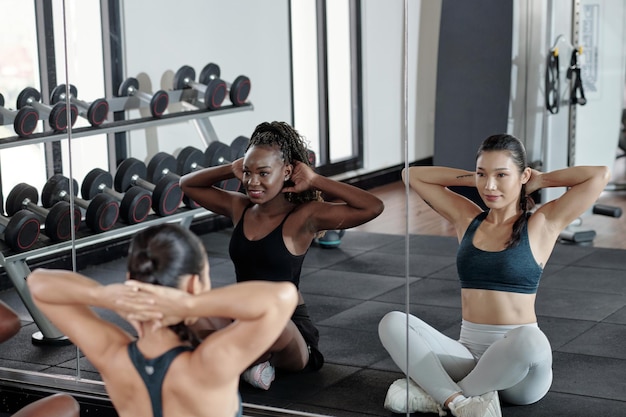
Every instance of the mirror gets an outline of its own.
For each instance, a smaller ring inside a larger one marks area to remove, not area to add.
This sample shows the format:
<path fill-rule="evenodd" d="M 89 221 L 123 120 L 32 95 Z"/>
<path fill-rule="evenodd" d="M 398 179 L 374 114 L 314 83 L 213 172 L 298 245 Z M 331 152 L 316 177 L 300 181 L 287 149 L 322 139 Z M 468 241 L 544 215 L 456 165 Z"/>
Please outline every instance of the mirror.
<path fill-rule="evenodd" d="M 223 79 L 233 80 L 242 73 L 252 80 L 251 108 L 235 112 L 223 112 L 204 121 L 194 120 L 158 125 L 142 125 L 136 128 L 84 135 L 89 122 L 81 116 L 60 145 L 42 143 L 5 147 L 1 138 L 14 136 L 11 125 L 0 126 L 0 167 L 4 199 L 15 184 L 26 180 L 40 190 L 51 173 L 60 171 L 77 179 L 80 184 L 94 166 L 114 173 L 120 154 L 146 161 L 160 151 L 176 154 L 184 144 L 205 149 L 208 137 L 229 143 L 240 135 L 249 135 L 261 120 L 293 120 L 293 63 L 290 26 L 290 1 L 261 2 L 252 0 L 206 2 L 187 0 L 177 2 L 176 9 L 183 11 L 180 16 L 173 16 L 172 4 L 164 2 L 141 2 L 99 1 L 66 2 L 67 27 L 63 26 L 63 2 L 51 2 L 48 18 L 54 22 L 54 30 L 37 37 L 35 11 L 44 8 L 44 1 L 1 0 L 7 23 L 0 30 L 5 41 L 0 47 L 0 93 L 5 95 L 6 107 L 14 107 L 20 90 L 26 86 L 41 88 L 38 63 L 34 59 L 37 41 L 54 39 L 55 85 L 65 79 L 66 65 L 70 83 L 77 87 L 79 98 L 89 101 L 119 96 L 119 85 L 129 77 L 137 78 L 140 90 L 153 93 L 172 90 L 175 74 L 184 64 L 194 68 L 197 75 L 210 62 L 218 63 Z M 418 7 L 409 7 L 409 50 L 418 52 L 409 56 L 409 153 L 405 156 L 398 95 L 402 90 L 402 5 L 398 3 L 357 2 L 361 8 L 360 35 L 362 39 L 363 91 L 368 95 L 358 124 L 364 135 L 365 169 L 339 174 L 338 179 L 367 174 L 408 163 L 427 161 L 434 154 L 434 122 L 438 47 L 440 2 L 424 2 Z M 23 348 L 31 345 L 30 335 L 40 329 L 31 322 L 17 339 L 6 342 L 2 350 L 10 353 L 0 359 L 0 367 L 76 377 L 86 380 L 99 379 L 92 369 L 78 367 L 84 364 L 75 348 L 66 346 L 46 353 L 43 363 L 31 360 Z M 416 227 L 412 205 L 407 214 L 404 208 L 388 206 L 386 216 L 394 209 L 408 225 L 411 242 L 411 260 L 408 271 L 398 264 L 397 277 L 408 276 L 406 284 L 412 283 L 420 273 L 420 262 L 429 258 L 423 253 L 413 256 L 416 250 L 439 250 L 417 235 L 450 235 L 449 227 L 434 215 L 426 222 L 433 228 Z M 404 239 L 386 236 L 393 249 L 390 253 L 373 251 L 362 259 L 367 268 L 342 282 L 345 292 L 354 291 L 380 259 L 404 252 Z M 233 273 L 226 257 L 226 234 L 217 232 L 206 238 L 213 244 L 210 254 L 219 260 L 211 267 L 214 275 Z M 98 278 L 97 268 L 88 268 L 94 254 L 74 246 L 72 252 L 64 252 L 65 262 Z M 337 301 L 322 292 L 308 297 L 321 323 L 338 307 Z M 357 330 L 348 336 L 333 328 L 337 322 L 326 321 L 321 337 L 356 337 L 352 341 L 344 339 L 345 352 L 330 352 L 350 359 L 349 344 L 359 345 Z M 323 266 L 352 254 L 348 251 L 329 251 L 308 259 Z M 370 359 L 365 353 L 357 364 L 346 361 L 332 378 L 342 378 Z M 145 107 L 122 111 L 128 120 L 141 120 L 152 117 Z M 402 281 L 387 299 L 389 304 L 400 305 L 407 295 Z M 317 139 L 319 125 L 295 119 L 305 135 Z M 192 111 L 188 105 L 172 100 L 167 112 Z M 31 66 L 26 70 L 6 64 L 24 56 Z M 378 311 L 369 311 L 366 317 L 379 317 L 392 307 L 382 303 Z M 387 356 L 374 363 L 381 369 L 394 370 Z M 15 294 L 13 301 L 25 318 L 29 314 Z M 109 264 L 113 271 L 122 274 L 126 267 L 121 262 Z M 115 242 L 108 250 L 123 253 L 123 243 Z M 101 22 L 124 24 L 118 33 Z M 355 310 L 342 318 L 347 322 L 361 314 Z M 369 343 L 378 341 L 374 330 L 366 334 Z M 364 324 L 371 331 L 378 324 L 373 319 Z M 6 81 L 15 78 L 14 90 L 9 92 Z M 406 197 L 413 204 L 419 199 L 410 191 Z M 323 272 L 309 270 L 311 274 L 323 279 Z M 381 25 L 381 21 L 398 23 L 392 27 Z M 309 0 L 307 6 L 315 10 L 315 1 Z M 114 60 L 124 63 L 112 69 Z M 457 320 L 443 314 L 441 320 Z M 376 392 L 377 398 L 382 398 L 385 392 Z M 369 244 L 361 241 L 361 250 Z"/>
<path fill-rule="evenodd" d="M 67 133 L 51 142 L 41 138 L 39 162 L 32 164 L 42 169 L 32 181 L 12 168 L 14 183 L 26 180 L 35 183 L 40 194 L 52 173 L 59 172 L 81 183 L 94 166 L 114 173 L 117 165 L 116 152 L 145 161 L 160 151 L 176 154 L 183 144 L 202 148 L 207 146 L 206 138 L 217 137 L 227 143 L 240 135 L 249 135 L 259 122 L 267 120 L 292 120 L 292 105 L 289 18 L 289 2 L 185 2 L 180 8 L 199 12 L 186 14 L 186 19 L 172 19 L 170 6 L 144 2 L 62 2 L 58 1 L 45 10 L 53 28 L 44 35 L 36 36 L 34 10 L 30 31 L 31 43 L 28 54 L 36 57 L 36 41 L 46 40 L 54 46 L 55 80 L 41 89 L 46 91 L 61 84 L 74 85 L 78 99 L 89 102 L 105 97 L 111 100 L 119 95 L 119 85 L 129 77 L 136 77 L 143 92 L 171 91 L 176 71 L 185 64 L 195 68 L 197 73 L 209 62 L 219 63 L 223 79 L 232 80 L 242 72 L 252 79 L 252 108 L 230 113 L 226 112 L 210 118 L 210 123 L 191 121 L 134 128 L 124 131 L 106 131 L 106 121 L 97 134 L 94 127 L 88 134 L 89 121 L 81 115 Z M 15 355 L 1 364 L 8 369 L 42 372 L 55 378 L 67 377 L 86 381 L 99 379 L 73 346 L 34 347 L 46 357 L 35 360 L 28 351 L 32 346 L 31 335 L 40 329 L 43 318 L 39 324 L 30 321 L 30 315 L 16 295 L 15 302 L 28 325 L 17 338 L 5 343 L 6 352 L 11 346 Z M 97 268 L 89 268 L 90 260 L 98 254 L 89 254 L 84 244 L 86 233 L 78 232 L 71 250 L 66 247 L 53 255 L 63 260 L 57 267 L 72 268 L 98 278 Z M 105 35 L 101 36 L 101 15 L 115 13 L 117 9 L 124 17 L 123 39 L 102 29 Z M 25 29 L 25 14 L 21 9 L 6 6 L 17 26 Z M 144 106 L 141 110 L 132 109 L 124 112 L 127 119 L 138 120 L 152 117 Z M 124 51 L 124 67 L 115 72 L 109 68 L 111 60 Z M 168 107 L 168 113 L 190 110 L 187 105 L 174 102 Z M 320 318 L 325 307 L 323 294 L 311 298 L 311 303 L 319 301 Z M 399 145 L 392 154 L 395 164 L 401 164 L 403 156 Z M 214 275 L 229 269 L 226 261 L 213 267 Z M 332 156 L 334 162 L 345 157 L 345 148 Z M 109 267 L 123 275 L 123 262 Z M 33 75 L 32 81 L 20 83 L 38 87 L 38 76 Z M 228 43 L 216 38 L 214 34 L 228 34 Z M 8 159 L 34 161 L 32 157 L 19 156 Z M 381 143 L 372 143 L 387 153 L 389 147 Z M 233 18 L 239 27 L 246 30 L 233 31 Z M 3 137 L 14 137 L 10 128 Z M 384 168 L 384 163 L 377 162 L 375 169 Z M 33 268 L 40 264 L 29 261 L 28 267 Z M 247 11 L 244 16 L 240 12 L 243 3 Z M 225 240 L 216 251 L 221 252 L 225 247 Z M 186 45 L 186 47 L 164 47 L 164 45 Z M 7 183 L 2 190 L 10 190 L 12 184 Z M 42 2 L 35 2 L 34 7 L 43 7 Z M 26 144 L 14 147 L 26 150 Z M 2 158 L 9 154 L 2 148 Z M 10 179 L 3 171 L 3 181 Z M 258 21 L 257 16 L 264 16 L 264 21 Z M 107 252 L 118 250 L 114 245 Z M 303 132 L 312 138 L 317 135 Z M 23 268 L 19 273 L 27 275 Z"/>

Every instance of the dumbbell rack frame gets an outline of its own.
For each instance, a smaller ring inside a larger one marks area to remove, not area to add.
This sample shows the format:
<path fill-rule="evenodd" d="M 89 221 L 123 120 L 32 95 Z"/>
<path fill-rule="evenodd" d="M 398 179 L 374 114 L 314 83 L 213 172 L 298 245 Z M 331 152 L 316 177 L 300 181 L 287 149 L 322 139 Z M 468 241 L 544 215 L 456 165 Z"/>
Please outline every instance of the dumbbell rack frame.
<path fill-rule="evenodd" d="M 31 271 L 26 261 L 57 253 L 70 251 L 73 247 L 77 249 L 114 239 L 131 235 L 142 229 L 151 225 L 169 222 L 179 222 L 181 226 L 189 228 L 193 219 L 214 214 L 204 208 L 194 209 L 181 208 L 178 212 L 168 216 L 156 217 L 134 225 L 129 225 L 101 233 L 78 238 L 73 241 L 60 242 L 6 256 L 0 251 L 0 266 L 4 267 L 19 296 L 32 317 L 39 330 L 32 335 L 32 343 L 37 344 L 59 345 L 70 344 L 69 339 L 52 324 L 34 304 L 26 283 L 26 279 Z M 97 127 L 71 128 L 71 138 L 78 138 L 160 126 L 188 121 L 193 122 L 206 146 L 218 137 L 208 117 L 244 111 L 250 111 L 254 108 L 251 103 L 241 106 L 225 106 L 217 110 L 199 109 L 191 104 L 180 101 L 187 110 L 163 115 L 160 119 L 151 117 L 110 122 Z M 0 150 L 26 145 L 60 141 L 68 139 L 69 133 L 44 132 L 33 134 L 27 138 L 14 137 L 0 138 Z M 128 110 L 129 97 L 110 100 L 110 111 Z"/>

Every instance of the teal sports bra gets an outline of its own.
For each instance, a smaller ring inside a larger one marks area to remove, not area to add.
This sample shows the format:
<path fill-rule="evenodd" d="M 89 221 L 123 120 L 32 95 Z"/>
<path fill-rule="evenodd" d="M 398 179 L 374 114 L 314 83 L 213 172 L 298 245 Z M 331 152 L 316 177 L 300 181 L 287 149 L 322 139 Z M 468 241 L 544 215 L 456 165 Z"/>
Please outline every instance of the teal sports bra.
<path fill-rule="evenodd" d="M 536 293 L 543 270 L 534 258 L 529 244 L 527 224 L 523 226 L 519 242 L 516 246 L 497 252 L 484 251 L 475 247 L 473 243 L 473 238 L 478 227 L 486 217 L 489 212 L 483 212 L 473 219 L 466 231 L 458 248 L 456 261 L 457 269 L 462 288 L 492 290 L 528 294 Z"/>

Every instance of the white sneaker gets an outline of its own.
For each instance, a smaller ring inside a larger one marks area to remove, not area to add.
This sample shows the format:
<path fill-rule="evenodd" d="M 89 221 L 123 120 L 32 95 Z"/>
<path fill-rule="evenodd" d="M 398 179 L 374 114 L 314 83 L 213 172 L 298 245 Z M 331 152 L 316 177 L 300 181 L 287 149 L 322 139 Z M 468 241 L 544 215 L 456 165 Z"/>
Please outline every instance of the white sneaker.
<path fill-rule="evenodd" d="M 479 396 L 470 397 L 456 403 L 450 402 L 448 405 L 453 416 L 458 417 L 502 417 L 499 399 L 497 391 L 493 391 Z"/>
<path fill-rule="evenodd" d="M 253 366 L 249 368 L 242 374 L 242 378 L 251 385 L 257 388 L 265 390 L 269 389 L 271 384 L 275 378 L 275 370 L 268 360 Z"/>
<path fill-rule="evenodd" d="M 385 408 L 395 413 L 412 413 L 416 412 L 427 413 L 437 413 L 441 416 L 446 416 L 447 414 L 434 398 L 428 394 L 412 380 L 408 378 L 408 400 L 407 397 L 407 379 L 403 378 L 393 382 L 389 388 L 384 403 Z"/>

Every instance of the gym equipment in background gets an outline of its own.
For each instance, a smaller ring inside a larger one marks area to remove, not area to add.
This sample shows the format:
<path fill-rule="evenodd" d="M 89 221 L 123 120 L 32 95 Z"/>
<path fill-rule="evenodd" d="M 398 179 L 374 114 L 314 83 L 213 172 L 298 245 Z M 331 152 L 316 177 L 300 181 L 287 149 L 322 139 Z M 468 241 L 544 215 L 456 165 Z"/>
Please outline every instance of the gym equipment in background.
<path fill-rule="evenodd" d="M 595 230 L 582 227 L 583 222 L 582 217 L 580 217 L 571 224 L 559 234 L 559 242 L 568 244 L 591 245 L 596 235 Z M 616 218 L 620 218 L 622 214 L 622 209 L 618 207 L 601 204 L 595 204 L 592 209 L 592 213 L 595 214 Z"/>
<path fill-rule="evenodd" d="M 42 206 L 48 208 L 60 201 L 70 202 L 70 192 L 74 197 L 74 203 L 85 211 L 85 221 L 88 227 L 95 233 L 100 233 L 112 229 L 118 220 L 119 214 L 119 204 L 113 197 L 106 194 L 97 194 L 92 200 L 87 200 L 77 197 L 78 191 L 78 184 L 76 180 L 72 181 L 72 189 L 70 189 L 70 179 L 60 174 L 55 174 L 47 181 L 42 190 L 41 196 Z"/>
<path fill-rule="evenodd" d="M 220 108 L 226 96 L 227 86 L 226 82 L 216 77 L 212 79 L 208 80 L 204 83 L 195 81 L 196 74 L 194 69 L 190 66 L 184 65 L 175 72 L 173 83 L 173 88 L 177 90 L 189 89 L 190 88 L 202 95 L 204 106 L 208 109 L 214 110 Z"/>
<path fill-rule="evenodd" d="M 39 197 L 36 188 L 26 183 L 18 183 L 10 192 L 7 198 L 5 209 L 8 215 L 12 216 L 21 210 L 25 209 L 30 211 L 44 219 L 44 233 L 54 242 L 69 240 L 72 234 L 71 219 L 73 214 L 74 225 L 74 231 L 77 231 L 81 223 L 81 214 L 79 209 L 75 207 L 73 213 L 69 203 L 65 201 L 60 201 L 55 204 L 49 209 L 44 208 L 37 205 Z"/>
<path fill-rule="evenodd" d="M 163 178 L 168 175 L 181 179 L 177 172 L 177 160 L 171 155 L 165 152 L 157 152 L 150 160 L 147 166 L 147 180 L 153 183 L 158 183 Z M 182 202 L 191 209 L 201 208 L 201 206 L 184 194 Z"/>
<path fill-rule="evenodd" d="M 78 114 L 78 109 L 75 105 L 71 104 L 69 110 L 69 120 L 66 103 L 62 102 L 56 103 L 53 107 L 39 102 L 41 95 L 35 88 L 27 87 L 19 93 L 17 100 L 17 107 L 20 109 L 26 106 L 31 106 L 37 110 L 40 119 L 47 117 L 51 128 L 56 132 L 60 132 L 75 124 Z"/>
<path fill-rule="evenodd" d="M 140 103 L 147 104 L 153 117 L 158 118 L 162 117 L 166 110 L 169 104 L 169 96 L 167 92 L 163 90 L 158 90 L 152 95 L 143 91 L 139 90 L 139 81 L 133 77 L 129 77 L 120 84 L 118 91 L 118 97 L 134 97 L 138 99 Z"/>
<path fill-rule="evenodd" d="M 4 97 L 1 93 L 0 96 L 0 125 L 7 124 L 6 122 L 13 122 L 14 130 L 19 137 L 25 138 L 31 135 L 36 128 L 39 121 L 39 114 L 32 106 L 26 105 L 16 111 L 4 107 L 5 102 Z"/>
<path fill-rule="evenodd" d="M 25 251 L 33 246 L 38 240 L 40 232 L 40 222 L 38 216 L 28 210 L 22 209 L 16 212 L 13 216 L 9 217 L 0 214 L 0 232 L 2 235 L 2 240 L 12 249 L 17 252 Z"/>
<path fill-rule="evenodd" d="M 136 185 L 146 189 L 152 194 L 152 207 L 155 213 L 160 216 L 167 216 L 176 212 L 182 202 L 183 194 L 177 177 L 170 175 L 166 175 L 155 184 L 152 183 L 147 180 L 147 166 L 141 161 L 132 157 L 124 160 L 119 164 L 114 180 L 114 187 L 119 192 L 123 192 Z"/>
<path fill-rule="evenodd" d="M 341 239 L 345 234 L 345 230 L 329 230 L 324 233 L 324 235 L 318 238 L 314 239 L 314 242 L 322 248 L 328 248 L 330 249 L 338 247 L 341 243 Z"/>
<path fill-rule="evenodd" d="M 234 106 L 240 106 L 245 104 L 250 93 L 251 87 L 251 81 L 246 75 L 238 75 L 232 83 L 225 82 L 229 95 L 229 99 Z M 208 63 L 201 71 L 199 78 L 199 82 L 202 84 L 209 85 L 214 80 L 220 80 L 221 69 L 216 63 Z"/>
<path fill-rule="evenodd" d="M 100 193 L 104 193 L 118 200 L 120 217 L 124 222 L 130 225 L 141 223 L 146 219 L 150 212 L 152 204 L 151 192 L 139 186 L 133 186 L 127 189 L 125 193 L 120 193 L 113 189 L 113 178 L 109 172 L 99 168 L 93 168 L 85 177 L 81 186 L 81 195 L 87 199 L 95 199 Z"/>
<path fill-rule="evenodd" d="M 87 120 L 93 126 L 99 126 L 107 119 L 109 110 L 108 102 L 102 98 L 97 99 L 92 102 L 87 102 L 77 99 L 78 94 L 77 89 L 74 85 L 70 84 L 69 86 L 70 102 L 77 106 L 79 115 Z M 54 88 L 50 96 L 50 102 L 53 104 L 66 101 L 66 84 L 61 84 Z"/>

